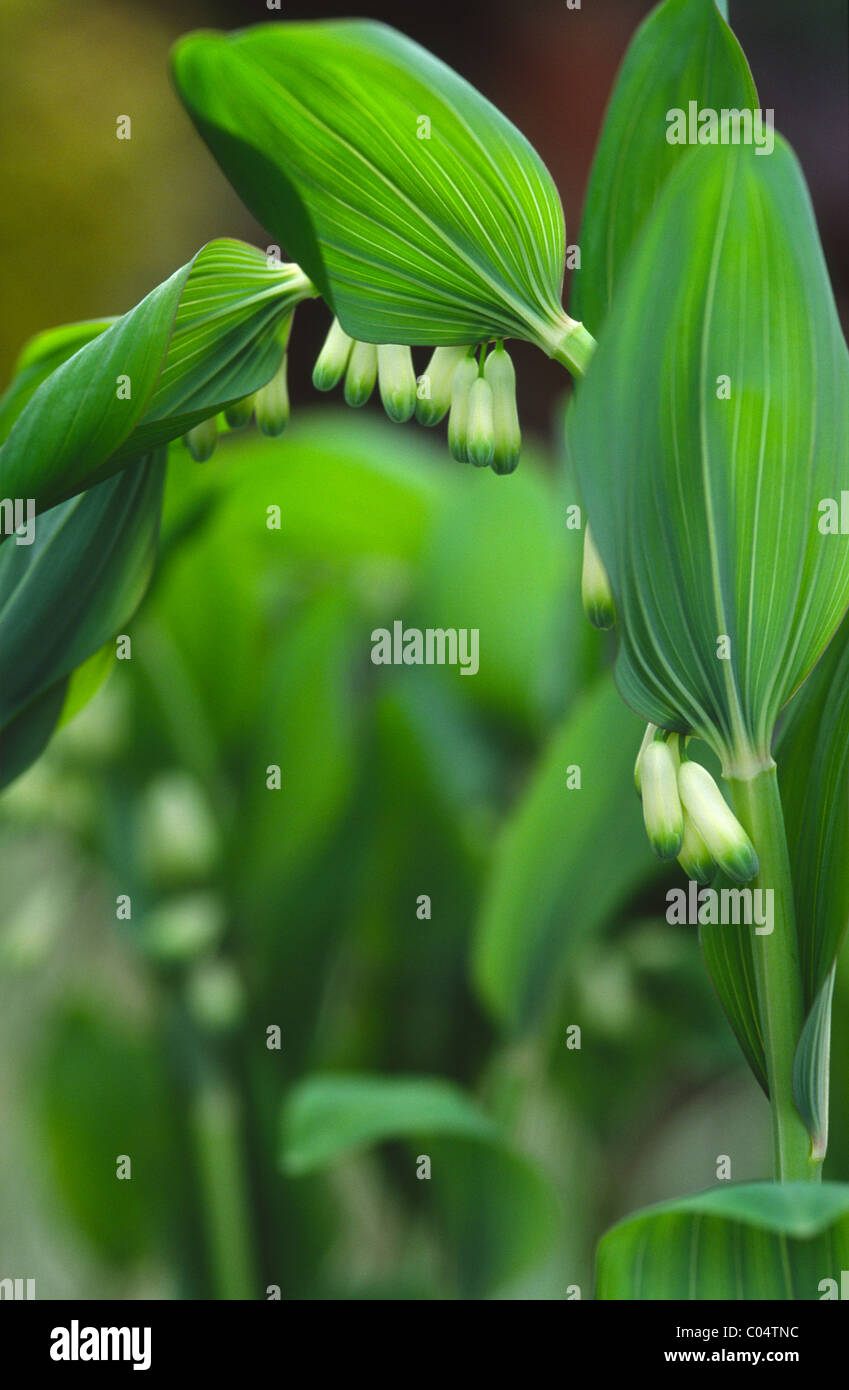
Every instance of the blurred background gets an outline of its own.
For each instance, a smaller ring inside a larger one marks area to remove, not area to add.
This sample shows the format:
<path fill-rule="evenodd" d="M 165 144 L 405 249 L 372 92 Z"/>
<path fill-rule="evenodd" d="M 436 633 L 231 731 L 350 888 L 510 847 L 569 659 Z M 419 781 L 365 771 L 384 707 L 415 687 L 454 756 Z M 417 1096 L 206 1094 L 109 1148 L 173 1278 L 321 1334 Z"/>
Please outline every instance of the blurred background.
<path fill-rule="evenodd" d="M 563 373 L 530 349 L 515 351 L 527 452 L 508 480 L 453 466 L 442 437 L 317 403 L 308 379 L 328 315 L 313 303 L 298 310 L 290 356 L 294 423 L 282 442 L 233 435 L 203 468 L 173 448 L 158 576 L 131 627 L 132 655 L 0 804 L 0 1277 L 37 1278 L 37 1297 L 265 1297 L 270 1286 L 287 1298 L 557 1298 L 592 1293 L 592 1248 L 604 1227 L 636 1206 L 713 1184 L 723 1154 L 735 1182 L 768 1173 L 767 1105 L 744 1065 L 707 980 L 693 929 L 668 927 L 662 915 L 667 885 L 644 840 L 631 772 L 642 729 L 612 690 L 609 641 L 586 626 L 579 603 L 580 534 L 564 524 L 576 492 L 558 447 Z M 265 20 L 265 4 L 68 2 L 60 6 L 0 5 L 0 144 L 10 193 L 0 212 L 4 284 L 0 374 L 7 381 L 22 343 L 42 327 L 126 310 L 214 235 L 266 243 L 189 126 L 168 83 L 167 50 L 182 31 Z M 589 165 L 615 70 L 648 3 L 605 0 L 574 11 L 540 0 L 524 7 L 472 0 L 405 10 L 402 27 L 478 84 L 532 140 L 557 179 L 574 242 Z M 841 0 L 732 0 L 731 15 L 766 105 L 797 150 L 808 178 L 844 324 L 847 320 L 847 10 Z M 481 671 L 372 666 L 370 632 L 393 624 L 480 629 Z M 826 1173 L 849 1174 L 849 971 L 844 963 L 835 1008 L 833 1135 Z M 430 1128 L 404 1122 L 408 1078 L 441 1078 Z M 333 2 L 286 6 L 287 19 L 347 13 Z M 398 23 L 397 5 L 367 4 L 357 12 Z M 116 116 L 131 116 L 132 140 L 115 139 Z M 116 1180 L 118 1156 L 132 1157 L 132 1179 Z M 281 791 L 266 788 L 267 766 L 281 767 Z M 265 527 L 266 508 L 281 506 L 280 530 Z M 416 1177 L 422 1154 L 433 1161 L 430 1181 Z M 132 917 L 117 917 L 119 895 L 130 896 Z M 331 1078 L 358 1075 L 357 1095 Z"/>

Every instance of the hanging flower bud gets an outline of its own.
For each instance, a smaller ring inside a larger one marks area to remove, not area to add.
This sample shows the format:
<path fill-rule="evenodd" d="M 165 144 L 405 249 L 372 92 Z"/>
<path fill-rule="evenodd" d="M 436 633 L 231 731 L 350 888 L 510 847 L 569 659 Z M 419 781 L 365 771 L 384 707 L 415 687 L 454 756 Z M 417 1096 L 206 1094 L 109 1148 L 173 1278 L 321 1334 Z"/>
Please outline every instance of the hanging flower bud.
<path fill-rule="evenodd" d="M 690 816 L 685 811 L 684 818 L 684 832 L 681 850 L 678 856 L 678 862 L 688 878 L 706 888 L 713 880 L 717 871 L 717 864 Z"/>
<path fill-rule="evenodd" d="M 585 613 L 591 624 L 598 629 L 605 630 L 613 626 L 616 619 L 615 606 L 606 570 L 592 538 L 589 525 L 585 526 L 582 578 L 582 597 Z"/>
<path fill-rule="evenodd" d="M 663 860 L 673 860 L 681 852 L 684 829 L 683 814 L 678 790 L 676 759 L 672 748 L 662 740 L 654 739 L 646 748 L 642 755 L 640 774 L 645 827 L 653 850 Z"/>
<path fill-rule="evenodd" d="M 217 441 L 218 430 L 216 416 L 213 415 L 191 429 L 183 436 L 183 440 L 194 460 L 199 463 L 206 462 L 214 453 Z"/>
<path fill-rule="evenodd" d="M 378 345 L 378 365 L 380 396 L 385 410 L 390 419 L 397 423 L 404 423 L 413 416 L 416 406 L 416 381 L 410 347 L 405 345 Z"/>
<path fill-rule="evenodd" d="M 494 438 L 493 470 L 499 474 L 510 474 L 518 464 L 521 448 L 521 434 L 516 399 L 516 383 L 515 372 L 511 358 L 500 342 L 488 355 L 484 367 L 484 378 L 491 385 L 493 397 Z"/>
<path fill-rule="evenodd" d="M 685 811 L 693 822 L 709 852 L 719 867 L 736 882 L 745 883 L 757 874 L 759 865 L 755 850 L 745 830 L 731 811 L 713 777 L 700 764 L 684 759 L 678 773 L 679 794 Z"/>
<path fill-rule="evenodd" d="M 316 362 L 313 373 L 313 384 L 319 391 L 328 391 L 338 385 L 345 373 L 353 345 L 353 339 L 344 332 L 338 319 L 334 318 Z"/>
<path fill-rule="evenodd" d="M 276 374 L 255 395 L 255 406 L 257 426 L 262 435 L 273 437 L 282 434 L 288 424 L 290 413 L 287 374 L 287 356 L 285 353 Z"/>
<path fill-rule="evenodd" d="M 469 397 L 466 436 L 469 461 L 479 468 L 487 466 L 493 461 L 494 447 L 493 394 L 490 384 L 480 375 L 470 388 Z"/>
<path fill-rule="evenodd" d="M 463 359 L 456 368 L 452 382 L 450 410 L 448 428 L 448 444 L 453 457 L 460 462 L 469 462 L 467 447 L 467 430 L 470 392 L 473 385 L 478 379 L 478 365 L 474 355 L 470 354 Z"/>
<path fill-rule="evenodd" d="M 425 385 L 427 394 L 417 397 L 416 410 L 417 421 L 425 427 L 431 427 L 440 423 L 447 413 L 451 404 L 452 381 L 457 367 L 469 351 L 468 347 L 438 347 L 434 351 L 421 380 Z"/>
<path fill-rule="evenodd" d="M 245 427 L 249 424 L 253 414 L 255 402 L 255 394 L 251 394 L 233 403 L 226 408 L 225 415 L 226 420 L 231 429 L 237 430 Z"/>
<path fill-rule="evenodd" d="M 355 408 L 363 407 L 371 396 L 376 382 L 378 369 L 378 353 L 375 345 L 355 340 L 352 347 L 345 380 L 344 397 L 347 404 Z"/>
<path fill-rule="evenodd" d="M 635 789 L 639 797 L 642 795 L 641 788 L 641 761 L 643 753 L 648 746 L 654 739 L 658 727 L 650 722 L 647 726 L 636 758 L 634 770 L 634 779 Z"/>

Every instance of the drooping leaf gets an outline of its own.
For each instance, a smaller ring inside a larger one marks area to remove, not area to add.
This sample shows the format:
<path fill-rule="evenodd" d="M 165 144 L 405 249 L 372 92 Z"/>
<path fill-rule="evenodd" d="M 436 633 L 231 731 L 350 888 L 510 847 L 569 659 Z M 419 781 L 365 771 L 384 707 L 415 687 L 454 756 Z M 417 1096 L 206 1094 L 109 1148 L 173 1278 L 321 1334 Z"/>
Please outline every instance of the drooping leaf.
<path fill-rule="evenodd" d="M 652 873 L 652 860 L 647 857 L 639 803 L 632 789 L 633 750 L 639 746 L 641 727 L 636 717 L 622 705 L 611 680 L 605 676 L 580 702 L 557 733 L 508 822 L 493 854 L 491 875 L 485 893 L 474 944 L 474 973 L 480 993 L 497 1018 L 515 1027 L 527 1027 L 538 1015 L 559 981 L 570 949 L 593 933 L 625 902 L 629 893 Z M 568 784 L 575 768 L 580 769 L 580 786 Z"/>
<path fill-rule="evenodd" d="M 39 383 L 14 422 L 0 451 L 0 497 L 33 498 L 39 512 L 106 478 L 262 386 L 275 373 L 283 357 L 280 331 L 298 300 L 316 293 L 295 266 L 276 265 L 254 248 L 228 239 L 209 243 L 189 262 L 126 314 L 86 342 Z M 12 409 L 23 388 L 11 386 Z"/>
<path fill-rule="evenodd" d="M 422 1143 L 431 1162 L 431 1183 L 422 1185 L 434 1194 L 454 1256 L 461 1297 L 481 1298 L 550 1250 L 557 1228 L 560 1207 L 554 1188 L 539 1167 L 510 1147 L 497 1124 L 456 1086 L 436 1078 L 341 1074 L 309 1077 L 295 1089 L 284 1108 L 282 1160 L 285 1171 L 295 1176 L 322 1169 L 345 1155 L 389 1139 L 411 1139 Z"/>
<path fill-rule="evenodd" d="M 323 1167 L 343 1155 L 392 1138 L 447 1134 L 497 1141 L 499 1128 L 458 1087 L 436 1078 L 341 1074 L 311 1077 L 294 1090 L 284 1110 L 282 1160 L 286 1172 L 300 1176 Z"/>
<path fill-rule="evenodd" d="M 496 336 L 528 338 L 553 353 L 572 326 L 560 307 L 565 237 L 562 208 L 551 177 L 530 145 L 501 113 L 446 65 L 393 29 L 370 21 L 262 25 L 228 36 L 203 31 L 180 41 L 172 61 L 177 88 L 201 135 L 247 206 L 307 272 L 353 337 L 375 343 L 464 344 Z"/>
<path fill-rule="evenodd" d="M 708 971 L 729 1022 L 746 1059 L 762 1089 L 768 1094 L 767 1069 L 759 1006 L 751 924 L 729 922 L 704 924 L 699 927 L 699 938 Z M 721 889 L 721 883 L 729 880 L 721 880 L 713 886 Z"/>
<path fill-rule="evenodd" d="M 39 333 L 26 344 L 15 365 L 12 381 L 0 400 L 0 443 L 6 439 L 15 420 L 40 384 L 58 367 L 77 351 L 113 324 L 115 319 L 106 318 L 65 325 Z"/>
<path fill-rule="evenodd" d="M 155 562 L 165 461 L 160 453 L 37 517 L 33 544 L 20 546 L 12 538 L 0 546 L 0 784 L 5 785 L 41 752 L 61 715 L 69 676 L 120 631 L 145 592 Z"/>
<path fill-rule="evenodd" d="M 611 582 L 623 634 L 615 671 L 622 696 L 647 720 L 677 730 L 693 730 L 718 752 L 726 774 L 756 758 L 767 764 L 777 712 L 820 656 L 849 603 L 849 546 L 844 538 L 821 535 L 817 524 L 819 499 L 839 496 L 849 455 L 849 363 L 803 178 L 791 151 L 780 139 L 767 159 L 750 147 L 695 148 L 669 180 L 631 260 L 571 420 L 571 443 L 593 533 Z"/>
<path fill-rule="evenodd" d="M 690 101 L 700 110 L 753 110 L 757 105 L 757 96 L 746 59 L 734 35 L 719 14 L 715 0 L 665 0 L 652 11 L 636 33 L 628 49 L 609 102 L 588 185 L 580 233 L 581 263 L 573 278 L 572 311 L 598 337 L 628 256 L 665 182 L 687 152 L 688 146 L 667 141 L 669 111 L 689 111 Z"/>
<path fill-rule="evenodd" d="M 607 1300 L 749 1300 L 753 1299 L 820 1300 L 825 1279 L 839 1280 L 849 1258 L 849 1185 L 830 1183 L 819 1185 L 797 1183 L 724 1185 L 693 1196 L 659 1204 L 630 1216 L 607 1232 L 598 1249 L 596 1297 Z"/>

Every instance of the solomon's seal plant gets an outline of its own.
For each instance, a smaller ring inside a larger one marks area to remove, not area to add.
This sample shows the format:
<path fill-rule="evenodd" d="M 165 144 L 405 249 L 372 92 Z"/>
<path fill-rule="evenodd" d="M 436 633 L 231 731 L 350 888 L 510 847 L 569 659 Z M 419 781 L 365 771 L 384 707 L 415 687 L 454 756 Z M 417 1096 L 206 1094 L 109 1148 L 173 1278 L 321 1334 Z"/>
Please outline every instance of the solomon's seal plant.
<path fill-rule="evenodd" d="M 219 427 L 281 431 L 288 417 L 286 365 L 296 304 L 321 296 L 332 318 L 312 379 L 359 409 L 377 392 L 392 422 L 446 427 L 454 458 L 509 475 L 522 448 L 509 339 L 532 343 L 579 380 L 567 422 L 568 445 L 586 511 L 583 600 L 595 627 L 617 627 L 616 683 L 648 726 L 634 774 L 650 846 L 702 890 L 725 880 L 774 895 L 773 930 L 758 935 L 742 922 L 700 924 L 705 959 L 742 1050 L 771 1101 L 774 1183 L 725 1187 L 633 1216 L 605 1236 L 599 1257 L 599 1297 L 754 1297 L 800 1285 L 829 1249 L 849 1259 L 849 1186 L 817 1184 L 826 1141 L 829 1020 L 835 958 L 847 919 L 849 704 L 846 692 L 849 543 L 817 529 L 819 499 L 838 496 L 849 469 L 849 365 L 801 167 L 780 138 L 771 153 L 709 138 L 691 148 L 666 141 L 669 109 L 728 110 L 753 118 L 759 102 L 744 55 L 715 0 L 663 0 L 634 38 L 609 105 L 586 200 L 571 316 L 563 307 L 565 220 L 554 182 L 535 151 L 500 112 L 443 63 L 391 28 L 367 22 L 260 25 L 232 35 L 198 32 L 176 45 L 172 74 L 188 114 L 228 179 L 291 263 L 231 241 L 214 241 L 125 316 L 43 335 L 25 351 L 1 411 L 0 494 L 32 498 L 44 518 L 31 554 L 0 550 L 0 640 L 2 733 L 12 746 L 7 782 L 40 752 L 67 704 L 69 682 L 133 610 L 151 570 L 166 445 L 182 436 L 196 460 L 209 458 Z M 54 622 L 57 638 L 46 656 L 32 638 L 36 625 Z M 695 1272 L 688 1252 L 702 1228 L 712 1251 Z M 98 540 L 105 523 L 124 538 L 119 553 Z M 428 349 L 429 361 L 417 377 L 412 349 Z M 64 607 L 60 590 L 78 584 L 76 604 Z M 45 582 L 45 555 L 53 559 L 56 582 Z"/>

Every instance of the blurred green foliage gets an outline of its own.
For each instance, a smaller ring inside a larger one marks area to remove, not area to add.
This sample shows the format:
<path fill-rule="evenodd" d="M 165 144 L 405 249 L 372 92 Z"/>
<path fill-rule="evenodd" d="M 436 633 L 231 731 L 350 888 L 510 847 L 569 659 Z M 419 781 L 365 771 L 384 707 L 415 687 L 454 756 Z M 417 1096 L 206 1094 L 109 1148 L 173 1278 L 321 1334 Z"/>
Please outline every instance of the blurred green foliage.
<path fill-rule="evenodd" d="M 5 1264 L 38 1268 L 40 1297 L 76 1292 L 262 1298 L 273 1285 L 287 1298 L 544 1297 L 590 1296 L 593 1246 L 604 1226 L 641 1203 L 714 1183 L 716 1155 L 730 1154 L 735 1181 L 765 1174 L 766 1104 L 745 1069 L 708 984 L 694 933 L 663 920 L 665 877 L 644 852 L 631 772 L 641 729 L 611 688 L 605 639 L 584 625 L 578 594 L 581 534 L 563 523 L 575 493 L 565 464 L 529 454 L 510 480 L 452 465 L 429 436 L 333 411 L 301 416 L 280 442 L 232 434 L 206 466 L 171 449 L 159 569 L 130 631 L 132 660 L 115 662 L 101 689 L 0 803 L 0 864 L 7 900 L 0 935 L 0 1096 L 11 1118 L 0 1140 L 0 1228 Z M 478 627 L 481 671 L 464 678 L 456 667 L 374 666 L 371 633 L 400 619 L 408 626 Z M 435 1108 L 405 1117 L 406 1087 L 435 1086 Z M 846 1148 L 838 1065 L 835 1154 Z M 132 1180 L 115 1177 L 120 1154 L 132 1156 Z M 281 790 L 267 788 L 267 768 L 281 768 Z M 430 1180 L 416 1177 L 422 1154 L 431 1159 Z"/>

